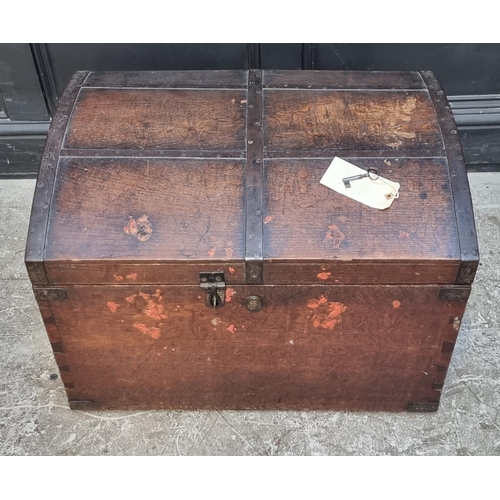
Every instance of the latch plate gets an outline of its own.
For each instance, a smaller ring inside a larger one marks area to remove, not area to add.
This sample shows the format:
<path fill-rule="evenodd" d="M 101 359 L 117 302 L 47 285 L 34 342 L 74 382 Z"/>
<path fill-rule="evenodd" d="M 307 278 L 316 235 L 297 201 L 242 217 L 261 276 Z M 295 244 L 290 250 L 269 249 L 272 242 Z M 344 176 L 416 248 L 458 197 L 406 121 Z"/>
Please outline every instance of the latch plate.
<path fill-rule="evenodd" d="M 212 307 L 214 308 L 223 306 L 225 302 L 225 286 L 226 288 L 224 272 L 200 272 L 200 287 L 206 290 L 206 303 L 207 307 Z"/>

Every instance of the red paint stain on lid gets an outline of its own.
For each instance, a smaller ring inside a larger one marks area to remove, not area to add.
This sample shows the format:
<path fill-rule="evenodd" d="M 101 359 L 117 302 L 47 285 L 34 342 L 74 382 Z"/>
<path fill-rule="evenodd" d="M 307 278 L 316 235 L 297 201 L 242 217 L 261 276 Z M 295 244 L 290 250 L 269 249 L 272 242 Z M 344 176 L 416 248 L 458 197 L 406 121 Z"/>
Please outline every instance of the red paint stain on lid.
<path fill-rule="evenodd" d="M 392 303 L 393 308 L 399 308 L 401 306 L 401 302 L 397 300 L 394 300 Z"/>
<path fill-rule="evenodd" d="M 322 279 L 320 280 L 325 280 L 329 278 L 331 276 L 331 272 L 322 272 L 317 274 L 317 278 Z"/>
<path fill-rule="evenodd" d="M 117 309 L 119 306 L 119 304 L 117 304 L 114 302 L 110 302 L 112 301 L 108 302 L 107 301 L 107 306 L 112 313 L 115 313 Z"/>
<path fill-rule="evenodd" d="M 231 325 L 226 329 L 232 333 L 235 333 L 237 330 L 237 328 L 233 325 Z"/>

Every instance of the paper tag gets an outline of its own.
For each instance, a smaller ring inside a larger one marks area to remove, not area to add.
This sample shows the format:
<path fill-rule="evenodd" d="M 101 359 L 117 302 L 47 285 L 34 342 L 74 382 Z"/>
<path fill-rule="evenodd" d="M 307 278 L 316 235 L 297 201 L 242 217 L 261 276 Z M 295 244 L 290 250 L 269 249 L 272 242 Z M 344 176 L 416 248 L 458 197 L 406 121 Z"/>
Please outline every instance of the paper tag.
<path fill-rule="evenodd" d="M 366 174 L 368 172 L 340 158 L 335 157 L 323 176 L 320 181 L 320 183 L 333 190 L 365 205 L 382 210 L 390 207 L 395 198 L 399 198 L 399 192 L 400 184 L 389 180 L 380 176 L 375 180 L 369 177 L 365 177 L 349 181 L 350 187 L 346 187 L 343 179 L 354 176 Z"/>

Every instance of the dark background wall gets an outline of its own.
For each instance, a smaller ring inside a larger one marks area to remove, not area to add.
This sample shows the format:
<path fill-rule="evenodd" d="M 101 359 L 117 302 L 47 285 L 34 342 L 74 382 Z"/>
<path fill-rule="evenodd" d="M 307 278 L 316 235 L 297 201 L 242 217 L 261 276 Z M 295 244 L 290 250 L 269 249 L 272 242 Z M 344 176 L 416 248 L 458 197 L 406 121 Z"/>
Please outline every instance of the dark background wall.
<path fill-rule="evenodd" d="M 290 69 L 413 70 L 430 69 L 436 74 L 450 99 L 464 147 L 466 162 L 470 170 L 500 170 L 500 44 L 0 44 L 0 177 L 32 177 L 36 175 L 46 133 L 58 99 L 72 74 L 78 70 L 246 69 L 253 68 L 272 69 Z"/>

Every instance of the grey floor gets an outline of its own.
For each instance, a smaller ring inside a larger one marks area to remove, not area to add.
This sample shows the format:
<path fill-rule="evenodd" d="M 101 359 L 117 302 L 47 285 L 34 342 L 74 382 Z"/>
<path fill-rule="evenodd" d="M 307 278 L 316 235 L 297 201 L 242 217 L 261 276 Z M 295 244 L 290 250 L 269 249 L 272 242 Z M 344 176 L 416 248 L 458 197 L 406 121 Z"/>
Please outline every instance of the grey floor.
<path fill-rule="evenodd" d="M 213 411 L 86 412 L 69 410 L 60 379 L 49 379 L 57 370 L 23 264 L 23 256 L 31 202 L 35 181 L 0 181 L 0 207 L 3 223 L 0 242 L 0 455 L 298 455 L 500 455 L 500 320 L 498 312 L 500 300 L 500 174 L 470 173 L 482 260 L 443 392 L 441 408 L 436 414 L 392 414 L 388 413 Z"/>

